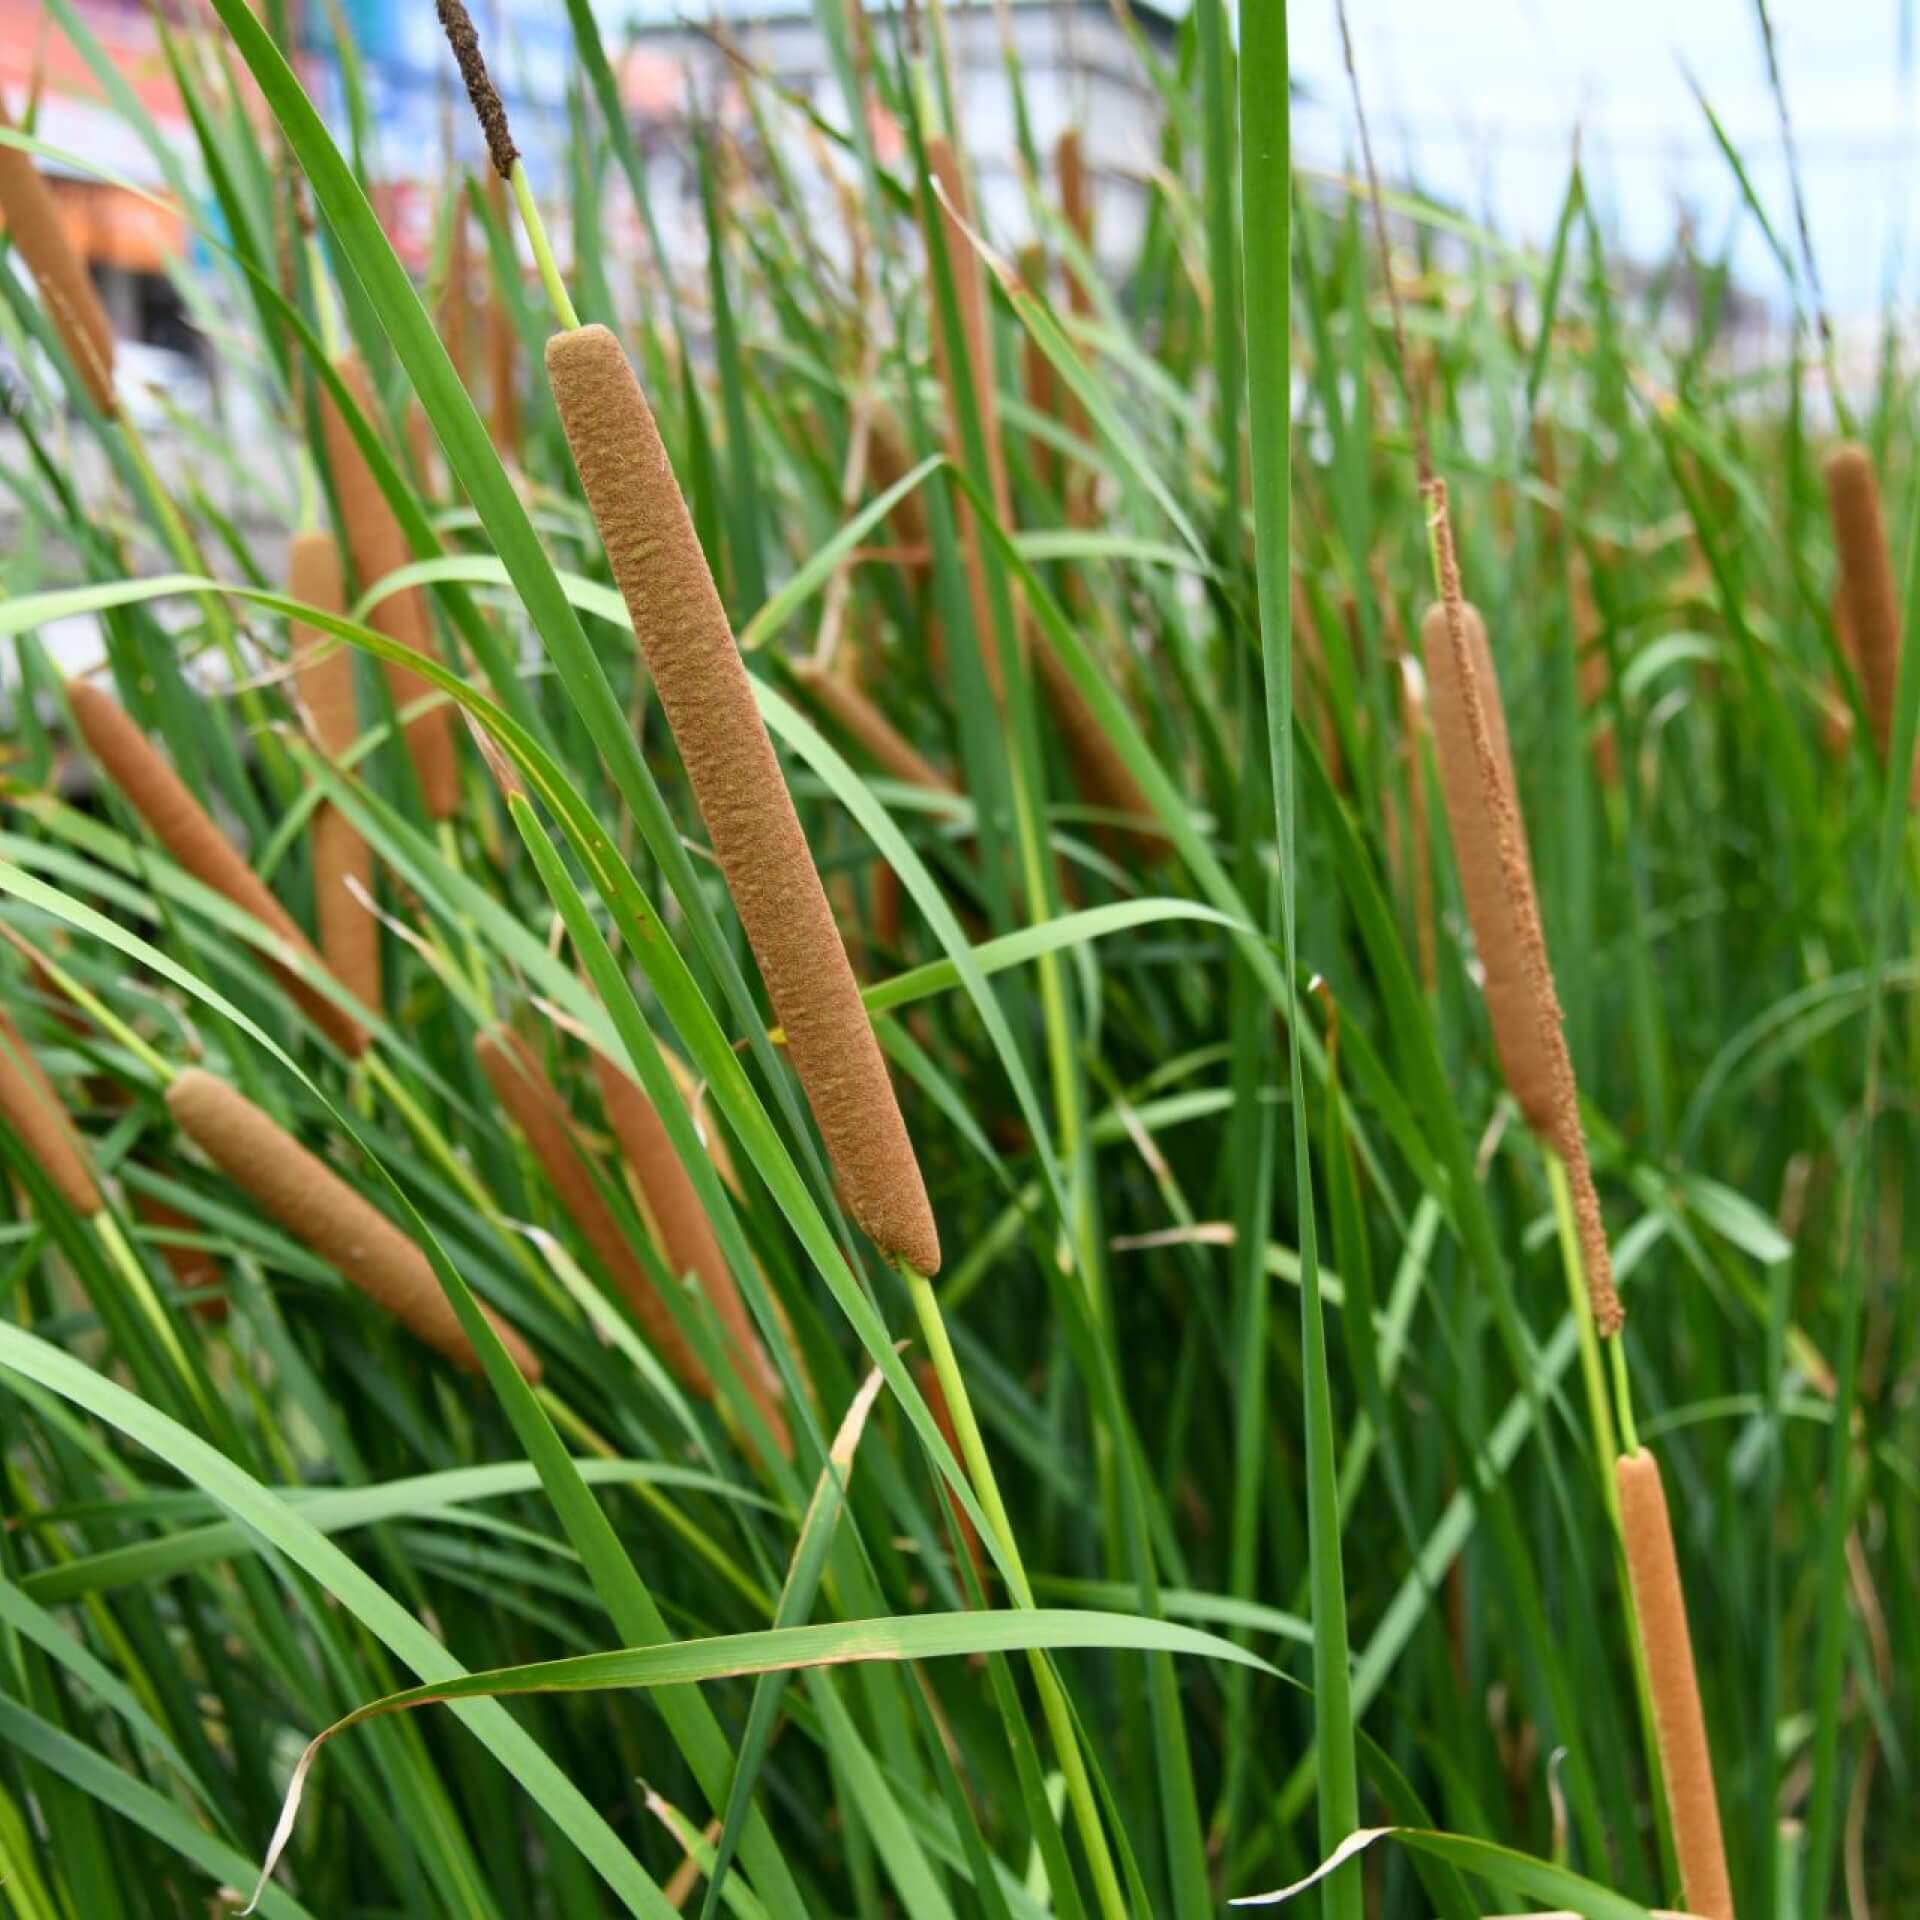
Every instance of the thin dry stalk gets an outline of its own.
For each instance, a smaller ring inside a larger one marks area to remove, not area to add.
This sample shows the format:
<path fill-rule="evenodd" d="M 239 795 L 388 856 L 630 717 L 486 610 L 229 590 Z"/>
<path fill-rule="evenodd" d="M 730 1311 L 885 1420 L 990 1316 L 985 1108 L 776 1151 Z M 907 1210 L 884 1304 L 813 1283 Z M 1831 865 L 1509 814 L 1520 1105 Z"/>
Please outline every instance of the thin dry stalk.
<path fill-rule="evenodd" d="M 691 1275 L 725 1331 L 737 1370 L 785 1457 L 792 1458 L 792 1442 L 784 1412 L 784 1395 L 709 1220 L 656 1108 L 632 1077 L 595 1050 L 593 1063 L 605 1113 L 640 1191 L 645 1210 L 666 1264 L 679 1278 Z"/>
<path fill-rule="evenodd" d="M 82 260 L 72 245 L 51 188 L 24 149 L 0 143 L 0 209 L 9 238 L 30 269 L 47 313 L 93 404 L 109 418 L 118 414 L 114 385 L 115 339 L 109 318 Z M 0 128 L 15 129 L 0 99 Z"/>
<path fill-rule="evenodd" d="M 1422 629 L 1438 770 L 1462 888 L 1483 971 L 1485 995 L 1504 1076 L 1528 1124 L 1565 1162 L 1572 1183 L 1589 1294 L 1597 1328 L 1604 1337 L 1616 1332 L 1625 1319 L 1613 1282 L 1610 1256 L 1579 1119 L 1577 1090 L 1539 917 L 1504 717 L 1483 622 L 1458 595 L 1457 575 L 1453 575 L 1453 596 L 1428 611 Z"/>
<path fill-rule="evenodd" d="M 311 841 L 319 948 L 330 969 L 363 1005 L 377 1009 L 382 1003 L 379 925 L 367 904 L 372 890 L 372 855 L 365 838 L 338 807 L 323 801 L 313 813 Z M 321 752 L 336 761 L 351 749 L 358 735 L 352 651 L 304 622 L 293 623 L 292 636 L 297 688 Z M 289 555 L 289 597 L 327 612 L 345 611 L 339 555 L 331 535 L 312 530 L 295 536 Z"/>
<path fill-rule="evenodd" d="M 355 579 L 362 591 L 413 560 L 413 552 L 346 421 L 328 395 L 322 394 L 322 412 L 327 452 Z M 405 723 L 405 740 L 430 818 L 451 819 L 459 807 L 459 781 L 453 714 L 447 702 L 437 700 Z M 370 624 L 386 637 L 427 658 L 438 657 L 425 591 L 412 588 L 387 596 L 371 611 Z M 345 355 L 334 362 L 336 372 L 369 424 L 378 419 L 370 375 L 357 355 Z M 386 662 L 385 671 L 395 709 L 403 711 L 436 693 L 432 683 L 407 666 Z"/>
<path fill-rule="evenodd" d="M 555 336 L 546 349 L 549 377 L 583 486 L 720 862 L 853 1218 L 883 1251 L 927 1275 L 939 1268 L 939 1242 L 923 1180 L 885 1065 L 736 644 L 649 408 L 617 339 L 597 324 Z"/>
<path fill-rule="evenodd" d="M 1667 1804 L 1686 1908 L 1706 1920 L 1735 1920 L 1710 1755 L 1697 1681 L 1683 1592 L 1661 1477 L 1655 1458 L 1645 1450 L 1619 1458 L 1616 1468 L 1623 1540 L 1633 1598 L 1641 1632 Z"/>
<path fill-rule="evenodd" d="M 85 1218 L 98 1213 L 104 1202 L 82 1141 L 50 1080 L 10 1016 L 0 1008 L 0 1117 L 18 1138 L 29 1157 L 72 1210 Z"/>
<path fill-rule="evenodd" d="M 712 1398 L 714 1385 L 601 1192 L 573 1129 L 571 1114 L 532 1047 L 514 1031 L 501 1026 L 482 1035 L 476 1043 L 476 1057 L 500 1105 L 521 1132 L 554 1193 L 560 1212 L 571 1222 L 627 1302 L 650 1343 L 677 1380 L 701 1397 Z"/>
<path fill-rule="evenodd" d="M 287 947 L 319 963 L 319 957 L 302 932 L 127 713 L 105 693 L 87 681 L 74 680 L 66 684 L 67 697 L 92 755 L 178 865 L 195 879 L 256 919 Z M 282 963 L 268 961 L 288 993 L 341 1051 L 358 1058 L 369 1042 L 358 1021 Z"/>
<path fill-rule="evenodd" d="M 284 1228 L 416 1336 L 462 1367 L 478 1372 L 480 1361 L 424 1253 L 404 1233 L 252 1102 L 209 1072 L 190 1068 L 176 1076 L 165 1097 L 176 1124 L 220 1170 Z M 518 1371 L 532 1384 L 541 1379 L 541 1363 L 517 1332 L 482 1306 Z"/>

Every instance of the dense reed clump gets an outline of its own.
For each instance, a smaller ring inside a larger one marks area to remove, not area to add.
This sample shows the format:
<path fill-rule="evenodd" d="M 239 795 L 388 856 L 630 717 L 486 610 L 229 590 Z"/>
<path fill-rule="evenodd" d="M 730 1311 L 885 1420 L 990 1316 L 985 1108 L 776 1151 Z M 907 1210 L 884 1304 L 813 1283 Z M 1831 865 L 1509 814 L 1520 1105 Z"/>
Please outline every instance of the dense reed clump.
<path fill-rule="evenodd" d="M 1620 1458 L 1616 1465 L 1623 1545 L 1644 1649 L 1661 1766 L 1685 1905 L 1704 1920 L 1735 1920 L 1710 1753 L 1669 1514 L 1657 1460 L 1644 1450 Z"/>
<path fill-rule="evenodd" d="M 354 575 L 362 591 L 413 560 L 413 553 L 355 438 L 330 395 L 323 395 L 322 408 L 327 454 Z M 405 742 L 430 819 L 448 820 L 459 807 L 459 776 L 453 714 L 447 702 L 435 700 L 405 722 Z M 427 658 L 438 653 L 424 589 L 410 588 L 384 597 L 371 612 L 370 624 L 386 637 Z M 435 694 L 432 683 L 406 665 L 385 663 L 385 673 L 395 708 L 403 712 Z M 335 369 L 362 414 L 371 422 L 377 417 L 371 379 L 359 357 L 347 354 L 335 362 Z"/>
<path fill-rule="evenodd" d="M 1464 665 L 1449 630 L 1448 608 L 1435 604 L 1423 619 L 1422 632 L 1436 761 L 1462 889 L 1483 973 L 1484 991 L 1503 1075 L 1529 1127 L 1563 1160 L 1572 1183 L 1587 1283 L 1596 1325 L 1603 1337 L 1615 1333 L 1625 1317 L 1613 1283 L 1611 1256 L 1587 1157 L 1575 1081 L 1538 911 L 1505 718 L 1484 625 L 1476 609 L 1462 605 Z M 1485 730 L 1484 746 L 1475 733 L 1476 710 Z"/>
<path fill-rule="evenodd" d="M 918 1164 L 881 1054 L 736 644 L 648 405 L 619 343 L 607 328 L 593 325 L 553 336 L 545 356 L 556 403 L 592 511 L 718 856 L 852 1216 L 881 1250 L 926 1275 L 939 1269 L 939 1241 Z"/>
<path fill-rule="evenodd" d="M 31 270 L 50 319 L 94 406 L 111 418 L 119 412 L 114 388 L 115 336 L 105 308 L 81 258 L 73 246 L 52 193 L 27 151 L 0 141 L 0 210 L 8 239 Z M 0 98 L 0 130 L 12 131 L 14 126 Z"/>
<path fill-rule="evenodd" d="M 597 1183 L 574 1132 L 571 1115 L 532 1047 L 518 1034 L 504 1027 L 484 1032 L 475 1043 L 475 1055 L 501 1107 L 520 1130 L 555 1195 L 561 1213 L 606 1270 L 668 1368 L 683 1385 L 707 1398 L 713 1394 L 711 1379 L 629 1241 Z"/>
<path fill-rule="evenodd" d="M 87 1152 L 53 1084 L 9 1014 L 0 1007 L 0 1117 L 16 1136 L 24 1151 L 71 1209 L 88 1218 L 99 1211 L 104 1202 Z"/>
<path fill-rule="evenodd" d="M 338 807 L 323 801 L 315 810 L 310 831 L 319 951 L 330 969 L 363 1005 L 378 1009 L 382 1000 L 378 921 L 371 910 L 372 858 L 366 839 Z M 325 634 L 296 621 L 292 633 L 297 688 L 322 753 L 336 760 L 350 749 L 359 735 L 352 652 Z M 295 535 L 289 554 L 289 596 L 303 603 L 334 614 L 344 611 L 339 556 L 332 536 L 313 530 Z"/>
<path fill-rule="evenodd" d="M 478 1372 L 480 1360 L 424 1253 L 404 1233 L 255 1104 L 215 1075 L 197 1068 L 182 1071 L 167 1089 L 166 1105 L 177 1126 L 233 1182 L 284 1228 L 422 1341 L 461 1366 Z M 542 1364 L 520 1335 L 489 1309 L 482 1306 L 517 1369 L 531 1383 L 541 1379 Z"/>
<path fill-rule="evenodd" d="M 319 957 L 294 921 L 248 865 L 133 720 L 110 696 L 85 680 L 71 680 L 65 687 L 74 716 L 93 756 L 127 801 L 184 871 L 256 919 L 289 948 L 321 965 Z M 286 990 L 341 1051 L 358 1056 L 369 1040 L 360 1023 L 284 964 L 269 961 Z"/>

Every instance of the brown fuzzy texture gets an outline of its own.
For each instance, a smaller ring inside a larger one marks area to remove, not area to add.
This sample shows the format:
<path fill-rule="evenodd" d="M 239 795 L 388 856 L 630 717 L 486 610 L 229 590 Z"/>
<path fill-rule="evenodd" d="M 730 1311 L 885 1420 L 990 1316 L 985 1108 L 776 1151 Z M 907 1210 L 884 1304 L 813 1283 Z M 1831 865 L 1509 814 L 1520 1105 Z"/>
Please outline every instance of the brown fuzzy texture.
<path fill-rule="evenodd" d="M 254 1104 L 211 1073 L 192 1068 L 181 1073 L 166 1092 L 167 1105 L 177 1125 L 228 1178 L 292 1235 L 419 1338 L 462 1367 L 479 1371 L 479 1360 L 424 1253 L 403 1232 Z M 517 1332 L 483 1307 L 517 1369 L 530 1384 L 541 1379 L 541 1363 Z"/>
<path fill-rule="evenodd" d="M 519 153 L 512 139 L 504 106 L 487 70 L 474 26 L 464 0 L 436 0 L 437 14 L 456 61 L 469 98 L 481 126 L 493 166 L 501 179 L 510 175 Z"/>
<path fill-rule="evenodd" d="M 901 783 L 943 793 L 958 792 L 954 781 L 931 764 L 892 724 L 872 700 L 855 685 L 808 660 L 795 665 L 795 677 L 818 709 L 844 733 L 883 774 Z"/>
<path fill-rule="evenodd" d="M 322 394 L 322 412 L 326 445 L 356 583 L 361 592 L 416 557 L 343 417 L 328 395 Z M 443 700 L 406 722 L 405 739 L 429 816 L 437 821 L 453 817 L 460 803 L 453 709 Z M 438 657 L 425 591 L 415 588 L 387 596 L 373 610 L 369 621 L 376 631 L 426 657 Z M 377 419 L 371 377 L 357 356 L 345 355 L 334 362 L 336 372 L 369 423 Z M 436 692 L 431 683 L 408 667 L 389 663 L 384 668 L 395 709 L 404 709 Z"/>
<path fill-rule="evenodd" d="M 519 343 L 513 319 L 497 277 L 490 270 L 487 283 L 486 332 L 492 437 L 502 460 L 519 458 L 521 432 L 517 377 Z M 497 176 L 488 181 L 488 198 L 493 214 L 512 238 L 505 186 Z"/>
<path fill-rule="evenodd" d="M 792 1441 L 784 1413 L 781 1389 L 709 1220 L 656 1108 L 632 1077 L 595 1050 L 593 1064 L 606 1116 L 637 1184 L 665 1263 L 678 1278 L 691 1275 L 725 1331 L 738 1372 L 784 1457 L 792 1458 Z"/>
<path fill-rule="evenodd" d="M 315 811 L 310 829 L 319 948 L 330 969 L 363 1005 L 377 1010 L 382 1003 L 379 925 L 373 914 L 349 889 L 350 880 L 372 897 L 372 856 L 366 840 L 339 809 L 324 801 Z M 349 751 L 358 735 L 352 649 L 297 621 L 292 630 L 297 689 L 311 718 L 317 745 L 332 760 Z M 331 535 L 311 530 L 297 535 L 290 546 L 289 596 L 323 611 L 344 611 L 339 555 Z"/>
<path fill-rule="evenodd" d="M 1595 1323 L 1603 1338 L 1616 1332 L 1625 1319 L 1612 1278 L 1610 1254 L 1579 1117 L 1577 1088 L 1539 918 L 1507 731 L 1484 625 L 1476 610 L 1463 604 L 1458 650 L 1444 603 L 1430 608 L 1421 626 L 1437 765 L 1461 885 L 1484 976 L 1484 990 L 1503 1074 L 1530 1128 L 1560 1156 L 1568 1168 Z"/>
<path fill-rule="evenodd" d="M 476 1058 L 503 1109 L 519 1129 L 554 1192 L 561 1213 L 575 1227 L 632 1310 L 648 1340 L 674 1377 L 696 1394 L 710 1398 L 714 1389 L 708 1376 L 597 1185 L 573 1130 L 571 1115 L 533 1049 L 519 1035 L 504 1027 L 485 1032 L 475 1044 Z"/>
<path fill-rule="evenodd" d="M 852 1216 L 881 1250 L 929 1276 L 940 1267 L 939 1242 L 923 1179 L 878 1045 L 731 631 L 652 416 L 619 342 L 597 324 L 553 337 L 545 354 L 551 384 L 587 498 L 721 865 Z"/>
<path fill-rule="evenodd" d="M 19 1139 L 26 1152 L 71 1209 L 85 1218 L 101 1210 L 103 1199 L 83 1145 L 51 1081 L 9 1015 L 0 1008 L 0 1118 Z"/>
<path fill-rule="evenodd" d="M 305 935 L 224 835 L 130 716 L 102 690 L 83 680 L 68 681 L 67 695 L 90 752 L 181 869 L 259 921 L 287 947 L 320 961 Z M 358 1058 L 369 1038 L 357 1021 L 288 968 L 268 961 L 290 996 L 341 1051 Z"/>
<path fill-rule="evenodd" d="M 1616 1469 L 1624 1547 L 1643 1646 L 1668 1809 L 1686 1909 L 1706 1920 L 1735 1920 L 1708 1741 L 1695 1670 L 1683 1592 L 1660 1472 L 1655 1458 L 1644 1450 L 1618 1459 Z"/>
<path fill-rule="evenodd" d="M 1890 560 L 1878 481 L 1866 449 L 1849 442 L 1835 449 L 1826 460 L 1825 477 L 1839 566 L 1839 596 L 1845 610 L 1844 626 L 1860 676 L 1866 716 L 1882 761 L 1890 750 L 1901 641 L 1898 594 Z M 1909 785 L 1920 794 L 1919 763 Z"/>
<path fill-rule="evenodd" d="M 0 144 L 0 214 L 4 214 L 6 233 L 30 270 L 50 320 L 94 405 L 110 418 L 118 412 L 113 383 L 115 339 L 109 318 L 82 260 L 72 246 L 53 193 L 26 150 Z M 0 102 L 0 127 L 14 127 Z"/>

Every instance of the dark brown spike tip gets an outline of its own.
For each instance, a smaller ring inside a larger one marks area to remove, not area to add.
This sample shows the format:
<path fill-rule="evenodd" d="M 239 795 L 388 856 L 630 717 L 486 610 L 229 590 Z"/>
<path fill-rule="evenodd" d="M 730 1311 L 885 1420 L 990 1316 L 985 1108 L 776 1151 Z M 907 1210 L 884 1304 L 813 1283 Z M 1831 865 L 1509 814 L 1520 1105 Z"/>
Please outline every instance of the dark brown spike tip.
<path fill-rule="evenodd" d="M 438 16 L 485 138 L 492 164 L 502 179 L 508 179 L 519 156 L 511 135 L 504 104 L 487 70 L 475 27 L 464 0 L 435 0 Z"/>

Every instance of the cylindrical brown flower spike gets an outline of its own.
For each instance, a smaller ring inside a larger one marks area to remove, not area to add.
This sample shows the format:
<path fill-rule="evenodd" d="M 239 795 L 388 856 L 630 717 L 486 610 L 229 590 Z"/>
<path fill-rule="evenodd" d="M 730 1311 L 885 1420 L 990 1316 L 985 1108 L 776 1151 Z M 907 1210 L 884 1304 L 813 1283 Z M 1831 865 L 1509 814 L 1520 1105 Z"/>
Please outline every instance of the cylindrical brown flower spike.
<path fill-rule="evenodd" d="M 812 661 L 796 662 L 794 675 L 814 703 L 889 779 L 931 791 L 950 793 L 958 791 L 953 780 L 938 769 L 896 729 L 881 710 L 858 686 Z"/>
<path fill-rule="evenodd" d="M 321 407 L 327 451 L 354 573 L 361 591 L 413 560 L 413 552 L 347 424 L 329 395 L 323 394 Z M 449 819 L 459 808 L 459 783 L 452 709 L 442 700 L 413 717 L 405 726 L 406 747 L 417 774 L 428 815 L 435 820 Z M 415 588 L 386 596 L 373 610 L 369 621 L 376 631 L 420 654 L 433 658 L 437 650 L 424 590 Z M 358 356 L 346 355 L 335 362 L 335 370 L 364 417 L 375 419 L 372 379 Z M 387 663 L 385 670 L 395 708 L 404 710 L 435 692 L 430 681 L 405 666 Z"/>
<path fill-rule="evenodd" d="M 191 1068 L 178 1075 L 165 1096 L 174 1121 L 216 1166 L 283 1227 L 419 1338 L 456 1363 L 477 1371 L 480 1361 L 425 1255 L 403 1232 L 254 1104 L 211 1073 Z M 483 1306 L 516 1368 L 531 1384 L 541 1379 L 542 1364 L 516 1331 Z"/>
<path fill-rule="evenodd" d="M 1899 602 L 1889 555 L 1879 485 L 1867 449 L 1850 442 L 1835 449 L 1826 460 L 1825 475 L 1839 568 L 1839 597 L 1854 659 L 1861 677 L 1864 706 L 1877 749 L 1883 760 L 1890 751 L 1901 643 Z M 1919 767 L 1909 783 L 1920 794 Z"/>
<path fill-rule="evenodd" d="M 595 1050 L 593 1063 L 604 1109 L 623 1154 L 638 1183 L 665 1262 L 679 1278 L 691 1273 L 733 1345 L 739 1372 L 784 1456 L 791 1457 L 792 1443 L 784 1415 L 780 1385 L 692 1183 L 651 1100 L 628 1074 Z"/>
<path fill-rule="evenodd" d="M 371 897 L 373 860 L 366 840 L 338 808 L 323 801 L 314 814 L 310 831 L 320 952 L 332 971 L 361 1003 L 377 1009 L 382 1002 L 379 925 L 369 907 L 350 890 L 350 881 Z M 292 636 L 298 693 L 310 716 L 318 746 L 332 760 L 348 752 L 358 736 L 352 650 L 332 637 L 296 621 Z M 341 573 L 337 549 L 331 535 L 311 530 L 295 536 L 289 555 L 289 596 L 326 612 L 343 612 Z"/>
<path fill-rule="evenodd" d="M 476 1056 L 500 1105 L 522 1133 L 555 1194 L 560 1210 L 584 1239 L 632 1309 L 648 1339 L 677 1380 L 696 1393 L 710 1398 L 712 1383 L 598 1187 L 574 1135 L 570 1113 L 532 1048 L 517 1034 L 503 1027 L 482 1034 L 475 1044 Z"/>
<path fill-rule="evenodd" d="M 96 760 L 182 869 L 262 923 L 288 947 L 319 960 L 305 936 L 126 712 L 104 692 L 85 680 L 71 680 L 65 689 L 76 719 Z M 369 1036 L 356 1020 L 289 969 L 269 961 L 288 992 L 341 1051 L 356 1057 L 365 1050 Z"/>
<path fill-rule="evenodd" d="M 1655 1458 L 1644 1450 L 1619 1458 L 1616 1468 L 1624 1549 L 1644 1651 L 1659 1754 L 1685 1907 L 1705 1920 L 1735 1920 L 1706 1729 L 1699 1694 L 1682 1587 L 1661 1477 Z"/>
<path fill-rule="evenodd" d="M 882 1251 L 928 1276 L 940 1267 L 939 1241 L 923 1181 L 878 1045 L 731 631 L 652 416 L 622 349 L 606 327 L 592 325 L 553 337 L 546 352 L 550 381 L 584 489 L 719 859 L 852 1216 Z"/>
<path fill-rule="evenodd" d="M 1467 661 L 1457 660 L 1444 604 L 1427 612 L 1421 632 L 1437 766 L 1463 894 L 1483 972 L 1484 990 L 1502 1072 L 1528 1125 L 1566 1163 L 1595 1323 L 1603 1338 L 1616 1332 L 1624 1320 L 1579 1116 L 1577 1089 L 1540 923 L 1504 714 L 1483 622 L 1474 608 L 1461 606 Z M 1473 724 L 1475 706 L 1484 726 L 1490 762 L 1483 757 Z"/>
<path fill-rule="evenodd" d="M 10 1016 L 0 1008 L 0 1118 L 13 1132 L 35 1164 L 69 1207 L 85 1218 L 101 1210 L 103 1199 L 84 1147 L 53 1085 Z"/>
<path fill-rule="evenodd" d="M 109 318 L 82 260 L 72 245 L 52 191 L 25 150 L 0 143 L 0 209 L 8 235 L 32 273 L 50 319 L 96 408 L 110 417 L 118 414 L 113 382 L 115 339 Z M 14 128 L 0 100 L 0 128 Z"/>

